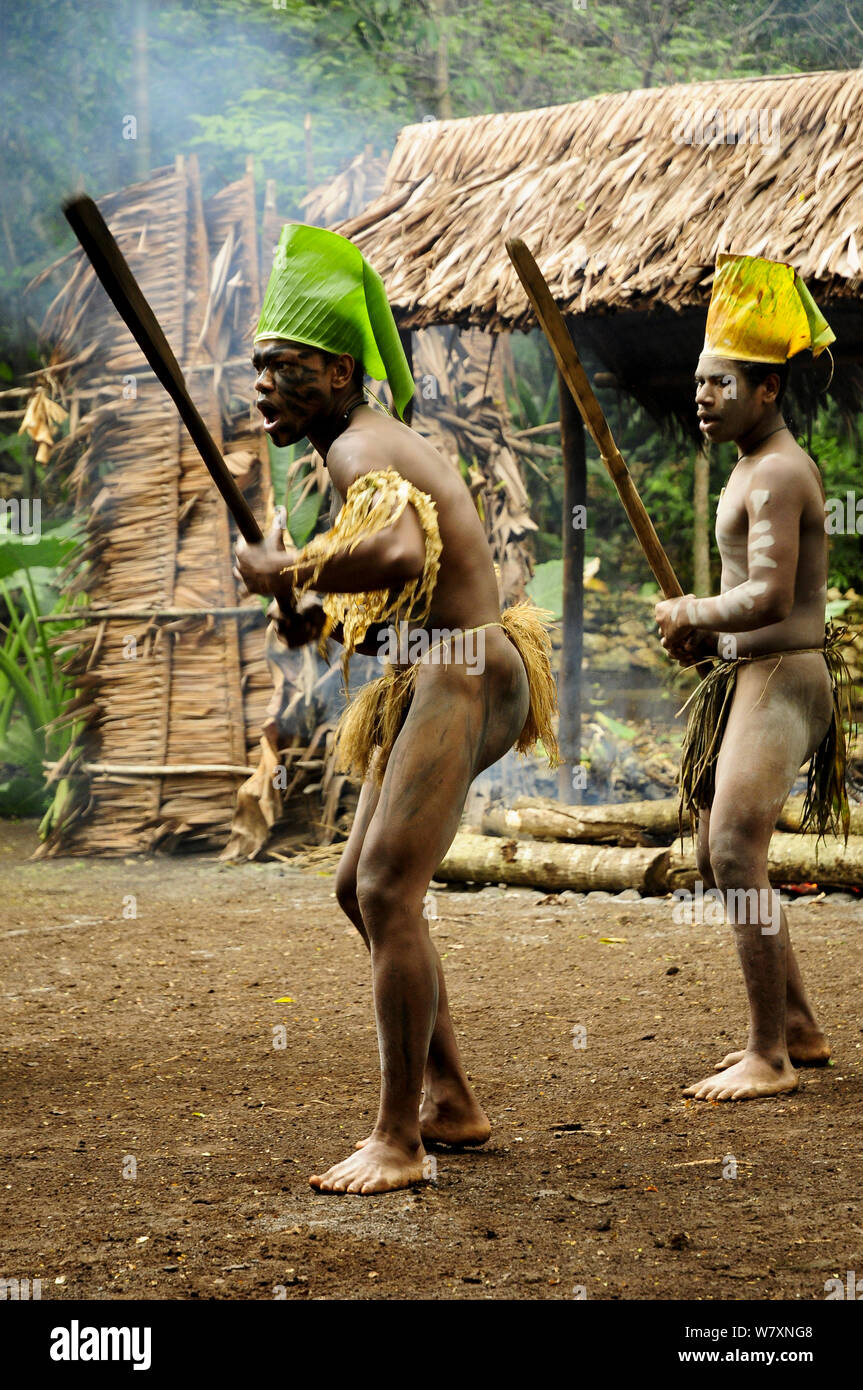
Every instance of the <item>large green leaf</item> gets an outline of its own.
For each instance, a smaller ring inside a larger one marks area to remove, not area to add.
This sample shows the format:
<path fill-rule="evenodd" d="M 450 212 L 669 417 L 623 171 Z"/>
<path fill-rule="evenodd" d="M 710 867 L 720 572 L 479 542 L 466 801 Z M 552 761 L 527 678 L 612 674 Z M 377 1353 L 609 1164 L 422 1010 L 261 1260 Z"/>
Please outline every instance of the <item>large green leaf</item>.
<path fill-rule="evenodd" d="M 538 607 L 548 609 L 555 618 L 561 618 L 563 610 L 563 559 L 553 559 L 536 566 L 534 576 L 526 585 L 527 593 Z"/>
<path fill-rule="evenodd" d="M 78 527 L 76 521 L 68 521 L 43 529 L 40 536 L 32 538 L 24 537 L 12 532 L 9 526 L 8 515 L 4 514 L 0 519 L 0 579 L 12 579 L 13 583 L 18 582 L 13 577 L 19 571 L 30 571 L 38 587 L 43 588 L 52 582 L 56 586 L 56 570 L 66 564 L 78 543 Z"/>
<path fill-rule="evenodd" d="M 289 505 L 288 518 L 288 529 L 297 547 L 305 545 L 314 532 L 322 506 L 323 495 L 315 489 L 310 490 L 303 499 L 299 500 L 300 487 L 293 490 Z M 298 500 L 294 501 L 294 494 Z"/>
<path fill-rule="evenodd" d="M 30 541 L 18 536 L 11 536 L 7 533 L 0 532 L 0 578 L 7 579 L 18 571 L 61 567 L 65 563 L 74 547 L 74 542 L 64 537 L 53 535 L 44 535 L 40 538 Z"/>
<path fill-rule="evenodd" d="M 8 778 L 0 781 L 0 817 L 30 818 L 39 815 L 44 811 L 49 797 L 49 793 L 42 780 L 14 771 Z"/>

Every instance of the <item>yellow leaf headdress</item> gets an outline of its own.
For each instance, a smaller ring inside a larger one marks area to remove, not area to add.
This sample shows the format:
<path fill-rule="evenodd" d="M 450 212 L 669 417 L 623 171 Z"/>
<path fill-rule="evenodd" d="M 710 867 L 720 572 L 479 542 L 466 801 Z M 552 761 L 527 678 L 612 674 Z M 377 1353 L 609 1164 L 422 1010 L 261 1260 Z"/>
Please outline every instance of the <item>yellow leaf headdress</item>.
<path fill-rule="evenodd" d="M 707 320 L 703 353 L 736 360 L 782 364 L 804 349 L 809 348 L 816 357 L 836 338 L 800 277 L 789 264 L 754 257 L 721 253 L 718 257 Z"/>

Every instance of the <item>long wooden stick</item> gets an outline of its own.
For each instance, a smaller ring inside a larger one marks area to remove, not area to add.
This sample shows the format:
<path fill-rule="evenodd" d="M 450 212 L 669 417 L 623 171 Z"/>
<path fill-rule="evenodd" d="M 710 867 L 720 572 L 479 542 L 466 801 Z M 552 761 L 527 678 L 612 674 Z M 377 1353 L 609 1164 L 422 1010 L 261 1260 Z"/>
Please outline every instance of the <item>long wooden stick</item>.
<path fill-rule="evenodd" d="M 241 535 L 251 545 L 263 539 L 260 527 L 188 392 L 183 374 L 155 316 L 98 208 L 91 198 L 82 194 L 64 202 L 63 211 L 91 263 L 96 274 L 142 351 L 153 372 L 172 398 L 196 448 L 236 522 Z"/>
<path fill-rule="evenodd" d="M 506 248 L 554 355 L 558 366 L 616 488 L 652 571 L 666 598 L 679 597 L 683 591 L 615 442 L 604 414 L 585 373 L 565 321 L 530 251 L 520 238 L 506 240 Z"/>

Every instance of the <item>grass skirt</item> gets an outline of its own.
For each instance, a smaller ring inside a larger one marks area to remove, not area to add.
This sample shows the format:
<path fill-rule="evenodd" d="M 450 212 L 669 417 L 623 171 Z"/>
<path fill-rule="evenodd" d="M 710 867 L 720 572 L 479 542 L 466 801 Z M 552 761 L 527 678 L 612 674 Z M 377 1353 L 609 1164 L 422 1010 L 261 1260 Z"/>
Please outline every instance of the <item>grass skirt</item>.
<path fill-rule="evenodd" d="M 376 784 L 381 784 L 392 749 L 405 721 L 413 695 L 421 660 L 406 667 L 388 666 L 384 675 L 361 688 L 342 714 L 335 735 L 336 768 L 364 780 L 368 774 L 375 751 L 379 750 L 372 772 Z M 515 746 L 518 752 L 526 753 L 540 741 L 552 767 L 557 765 L 559 758 L 552 717 L 557 708 L 556 686 L 550 664 L 551 642 L 539 609 L 526 600 L 505 611 L 499 622 L 482 626 L 500 626 L 518 651 L 528 676 L 530 703 L 527 718 Z"/>
<path fill-rule="evenodd" d="M 829 832 L 849 838 L 850 818 L 845 779 L 847 754 L 846 727 L 850 736 L 852 726 L 849 671 L 841 649 L 849 639 L 848 629 L 830 622 L 826 631 L 824 647 L 798 650 L 822 650 L 830 673 L 833 692 L 833 709 L 830 727 L 810 760 L 800 833 L 815 833 L 820 841 Z M 695 832 L 698 810 L 711 808 L 715 789 L 715 770 L 730 712 L 740 663 L 753 657 L 718 662 L 694 692 L 682 746 L 679 778 L 678 822 L 682 837 L 684 815 L 688 813 L 693 836 Z"/>

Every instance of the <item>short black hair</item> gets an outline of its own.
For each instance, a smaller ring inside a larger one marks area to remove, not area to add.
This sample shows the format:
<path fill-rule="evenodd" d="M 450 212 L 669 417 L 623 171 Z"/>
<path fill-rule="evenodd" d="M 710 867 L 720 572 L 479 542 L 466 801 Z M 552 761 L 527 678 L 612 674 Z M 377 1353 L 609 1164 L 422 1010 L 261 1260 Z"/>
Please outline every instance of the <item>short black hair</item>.
<path fill-rule="evenodd" d="M 777 406 L 781 405 L 787 388 L 790 371 L 790 363 L 770 363 L 743 361 L 736 362 L 750 389 L 753 390 L 763 383 L 769 375 L 776 374 L 779 378 L 779 388 L 776 400 Z"/>
<path fill-rule="evenodd" d="M 355 359 L 352 380 L 353 384 L 359 389 L 363 389 L 365 373 L 364 367 L 362 362 Z M 327 364 L 335 361 L 340 354 L 318 349 L 322 357 Z"/>

